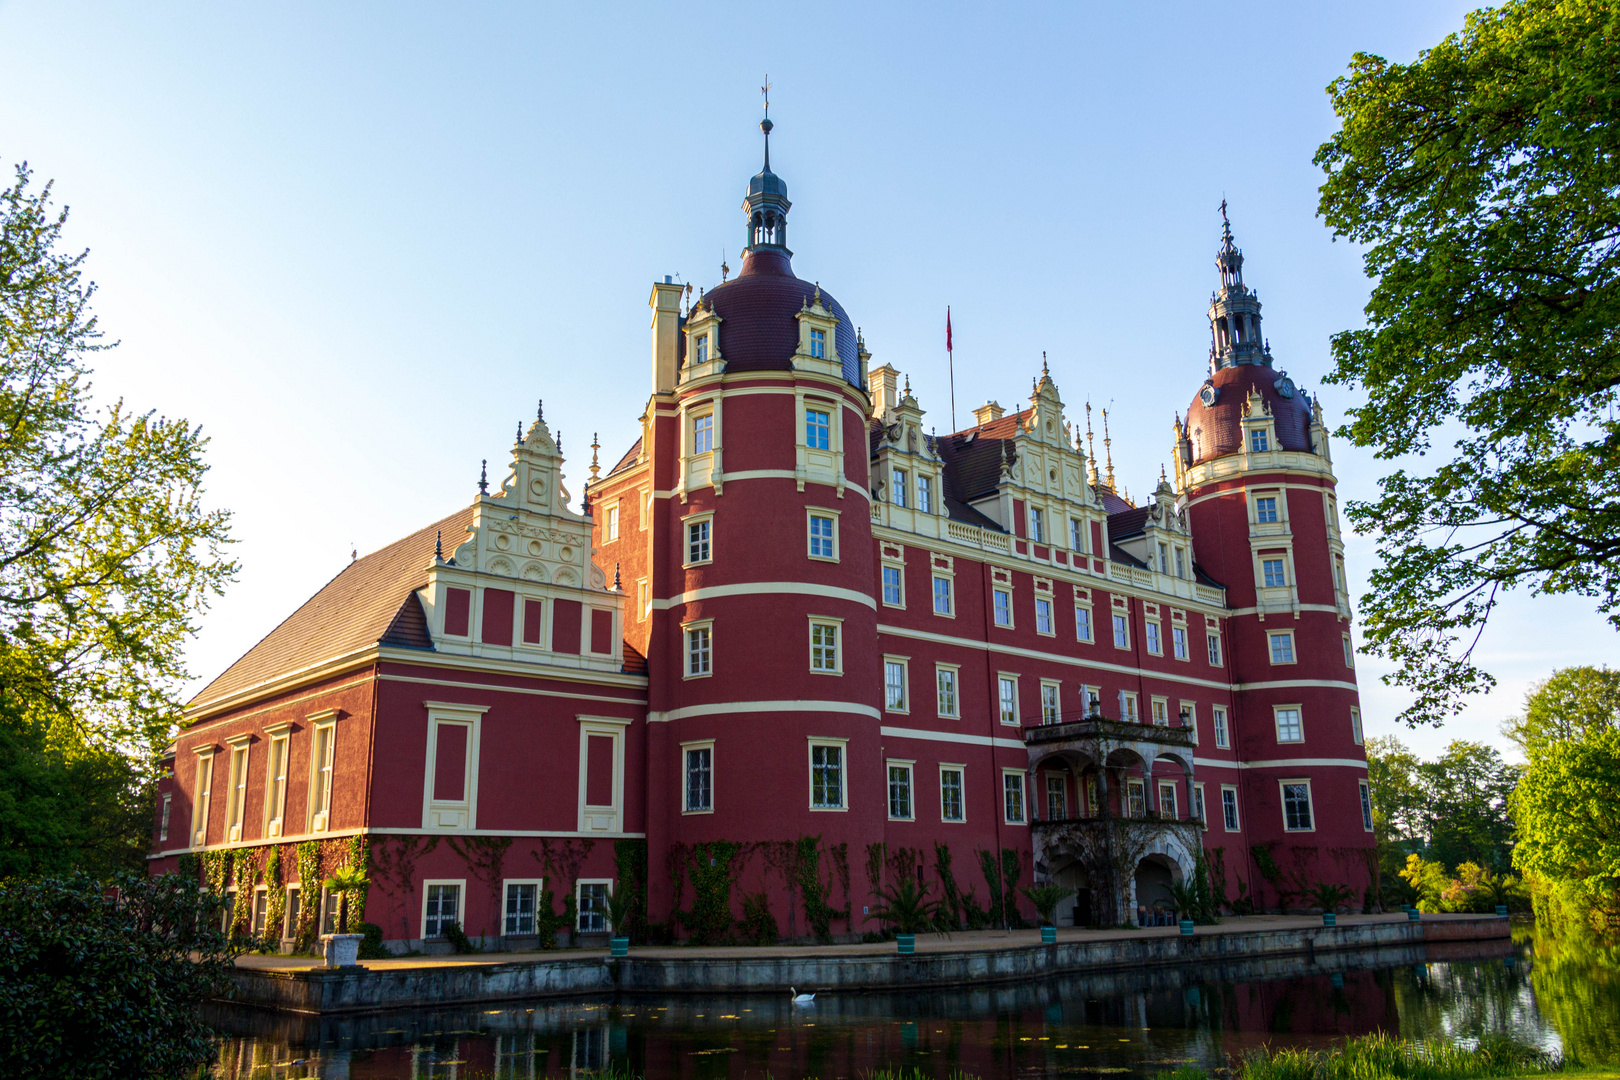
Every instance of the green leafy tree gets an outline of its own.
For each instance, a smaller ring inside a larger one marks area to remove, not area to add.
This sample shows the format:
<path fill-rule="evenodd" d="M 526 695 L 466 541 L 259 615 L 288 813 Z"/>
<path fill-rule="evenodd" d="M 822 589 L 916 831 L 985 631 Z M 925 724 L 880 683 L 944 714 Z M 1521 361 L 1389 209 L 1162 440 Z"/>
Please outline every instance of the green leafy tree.
<path fill-rule="evenodd" d="M 1453 867 L 1468 861 L 1499 872 L 1507 870 L 1511 864 L 1513 825 L 1509 812 L 1509 799 L 1519 779 L 1519 768 L 1506 762 L 1494 747 L 1464 740 L 1453 740 L 1441 756 L 1418 767 L 1426 797 L 1428 856 Z"/>
<path fill-rule="evenodd" d="M 1620 772 L 1620 730 L 1606 730 L 1548 745 L 1534 754 L 1510 805 L 1521 836 L 1513 854 L 1513 862 L 1523 873 L 1542 879 L 1575 883 L 1593 897 L 1612 896 L 1620 889 Z"/>
<path fill-rule="evenodd" d="M 1441 722 L 1494 680 L 1473 662 L 1473 649 L 1504 589 L 1587 596 L 1620 627 L 1620 418 L 1613 412 L 1620 378 L 1620 70 L 1620 8 L 1605 0 L 1513 0 L 1469 15 L 1465 27 L 1406 65 L 1359 52 L 1328 92 L 1342 127 L 1315 155 L 1326 174 L 1318 211 L 1334 233 L 1364 247 L 1364 267 L 1373 284 L 1364 327 L 1334 336 L 1332 382 L 1366 391 L 1340 434 L 1384 460 L 1405 462 L 1381 480 L 1378 498 L 1346 506 L 1355 527 L 1374 537 L 1382 560 L 1361 603 L 1365 648 L 1395 664 L 1387 680 L 1417 694 L 1401 718 L 1410 724 Z M 1420 469 L 1410 459 L 1434 454 Z"/>
<path fill-rule="evenodd" d="M 224 554 L 228 514 L 203 506 L 204 438 L 186 422 L 132 411 L 120 400 L 97 409 L 91 399 L 89 358 L 108 347 L 90 307 L 94 286 L 83 278 L 86 255 L 59 251 L 66 210 L 53 209 L 51 185 L 36 187 L 26 166 L 18 166 L 11 186 L 0 192 L 0 694 L 13 711 L 44 721 L 66 720 L 80 728 L 86 742 L 132 751 L 152 751 L 173 733 L 175 691 L 185 674 L 180 651 L 200 612 L 237 569 Z"/>
<path fill-rule="evenodd" d="M 1530 757 L 1546 746 L 1563 740 L 1578 739 L 1595 732 L 1620 729 L 1620 671 L 1606 667 L 1578 666 L 1558 670 L 1546 680 L 1534 685 L 1526 696 L 1524 712 L 1505 723 L 1502 731 Z"/>

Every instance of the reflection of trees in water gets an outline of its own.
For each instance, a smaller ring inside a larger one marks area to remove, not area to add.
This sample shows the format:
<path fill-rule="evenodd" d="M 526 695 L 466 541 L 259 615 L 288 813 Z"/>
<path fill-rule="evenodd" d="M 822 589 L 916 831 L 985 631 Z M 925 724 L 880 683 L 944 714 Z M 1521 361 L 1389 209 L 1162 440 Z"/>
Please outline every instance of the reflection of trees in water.
<path fill-rule="evenodd" d="M 1620 1064 L 1620 943 L 1599 941 L 1580 931 L 1558 936 L 1543 932 L 1534 941 L 1535 960 L 1529 976 L 1542 1012 L 1561 1037 L 1566 1054 L 1588 1064 Z"/>
<path fill-rule="evenodd" d="M 1394 983 L 1401 1036 L 1408 1038 L 1476 1038 L 1488 1034 L 1499 1034 L 1535 1044 L 1544 1042 L 1544 1031 L 1523 961 L 1510 957 L 1497 960 L 1417 965 L 1399 974 Z"/>

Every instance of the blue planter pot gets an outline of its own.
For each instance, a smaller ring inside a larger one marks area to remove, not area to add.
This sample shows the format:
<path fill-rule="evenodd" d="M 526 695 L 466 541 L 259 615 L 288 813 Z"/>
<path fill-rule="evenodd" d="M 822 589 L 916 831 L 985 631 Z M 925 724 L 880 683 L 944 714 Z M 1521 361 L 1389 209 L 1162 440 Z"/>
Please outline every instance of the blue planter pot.
<path fill-rule="evenodd" d="M 1497 904 L 1495 907 L 1496 916 L 1501 917 L 1508 917 L 1508 909 L 1506 905 Z"/>
<path fill-rule="evenodd" d="M 612 937 L 610 941 L 611 956 L 615 958 L 622 958 L 627 956 L 629 941 L 628 937 Z"/>
<path fill-rule="evenodd" d="M 911 934 L 897 934 L 896 939 L 899 954 L 906 955 L 914 954 L 915 950 L 915 935 Z"/>
<path fill-rule="evenodd" d="M 1323 926 L 1330 927 L 1336 926 L 1336 913 L 1330 912 L 1324 912 L 1322 916 Z"/>
<path fill-rule="evenodd" d="M 1179 923 L 1180 934 L 1184 936 L 1190 936 L 1194 934 L 1195 922 L 1191 919 L 1181 919 Z"/>
<path fill-rule="evenodd" d="M 1421 914 L 1419 910 L 1415 908 L 1407 908 L 1407 916 L 1410 921 L 1419 921 Z"/>
<path fill-rule="evenodd" d="M 1057 939 L 1056 936 L 1056 927 L 1044 925 L 1040 927 L 1041 935 L 1041 940 L 1043 944 L 1055 944 Z"/>

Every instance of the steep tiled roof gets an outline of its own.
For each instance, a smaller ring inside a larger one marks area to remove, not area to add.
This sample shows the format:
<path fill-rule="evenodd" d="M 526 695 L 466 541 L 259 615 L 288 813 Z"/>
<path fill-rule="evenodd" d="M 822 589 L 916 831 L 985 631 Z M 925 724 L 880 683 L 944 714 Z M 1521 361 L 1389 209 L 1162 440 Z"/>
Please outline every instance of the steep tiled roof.
<path fill-rule="evenodd" d="M 197 708 L 277 678 L 305 669 L 383 640 L 408 647 L 432 648 L 423 614 L 413 591 L 426 584 L 436 536 L 442 531 L 446 554 L 462 541 L 473 517 L 469 506 L 371 554 L 354 561 L 191 700 L 190 707 Z"/>
<path fill-rule="evenodd" d="M 1242 423 L 1244 407 L 1251 389 L 1257 389 L 1272 409 L 1277 440 L 1283 450 L 1310 451 L 1311 410 L 1303 393 L 1296 390 L 1285 398 L 1275 388 L 1283 373 L 1265 365 L 1243 364 L 1220 369 L 1210 380 L 1219 393 L 1214 406 L 1205 406 L 1197 395 L 1189 406 L 1186 427 L 1192 446 L 1192 459 L 1194 464 L 1242 450 Z"/>
<path fill-rule="evenodd" d="M 853 385 L 862 385 L 862 373 L 859 365 L 856 328 L 841 305 L 826 291 L 793 275 L 790 258 L 783 252 L 763 248 L 746 254 L 740 275 L 708 290 L 700 302 L 711 307 L 720 315 L 719 342 L 727 371 L 789 370 L 800 343 L 797 315 L 819 292 L 822 304 L 839 320 L 833 336 L 834 349 L 841 362 L 845 376 Z"/>
<path fill-rule="evenodd" d="M 1143 533 L 1150 508 L 1145 506 L 1111 513 L 1108 518 L 1108 530 L 1111 539 L 1117 540 Z"/>
<path fill-rule="evenodd" d="M 628 468 L 636 462 L 640 455 L 643 441 L 639 436 L 634 443 L 618 462 L 605 474 L 609 477 Z"/>
<path fill-rule="evenodd" d="M 999 480 L 1004 444 L 1009 460 L 1015 460 L 1016 452 L 1012 443 L 1020 414 L 1009 414 L 997 420 L 952 434 L 939 440 L 941 455 L 947 463 L 947 484 L 956 498 L 966 502 L 987 494 L 995 489 Z"/>

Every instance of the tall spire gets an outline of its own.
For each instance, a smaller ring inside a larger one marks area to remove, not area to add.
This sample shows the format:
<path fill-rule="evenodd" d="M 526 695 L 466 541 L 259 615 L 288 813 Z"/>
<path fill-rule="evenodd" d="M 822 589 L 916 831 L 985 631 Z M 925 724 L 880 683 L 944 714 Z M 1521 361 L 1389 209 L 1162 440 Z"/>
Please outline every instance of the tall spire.
<path fill-rule="evenodd" d="M 1106 468 L 1106 486 L 1111 490 L 1117 490 L 1114 469 L 1111 458 L 1111 439 L 1108 424 L 1108 411 L 1105 407 L 1101 412 L 1104 430 L 1104 437 Z"/>
<path fill-rule="evenodd" d="M 1087 465 L 1089 476 L 1089 483 L 1094 487 L 1098 486 L 1099 478 L 1095 451 L 1092 421 L 1092 409 L 1088 400 L 1085 407 L 1086 414 Z"/>
<path fill-rule="evenodd" d="M 786 243 L 786 216 L 791 206 L 785 182 L 771 171 L 769 159 L 769 136 L 774 126 L 768 114 L 770 84 L 768 78 L 761 89 L 765 102 L 765 114 L 759 125 L 764 137 L 764 165 L 762 171 L 751 178 L 744 204 L 748 223 L 746 243 L 744 249 L 746 274 L 747 268 L 746 256 L 760 249 L 769 249 L 791 255 Z"/>
<path fill-rule="evenodd" d="M 1219 207 L 1222 218 L 1222 241 L 1216 260 L 1220 286 L 1212 296 L 1209 311 L 1212 334 L 1210 357 L 1210 374 L 1222 368 L 1239 364 L 1262 364 L 1269 367 L 1272 361 L 1261 331 L 1261 306 L 1256 294 L 1244 284 L 1242 272 L 1244 257 L 1234 240 L 1224 197 Z"/>

